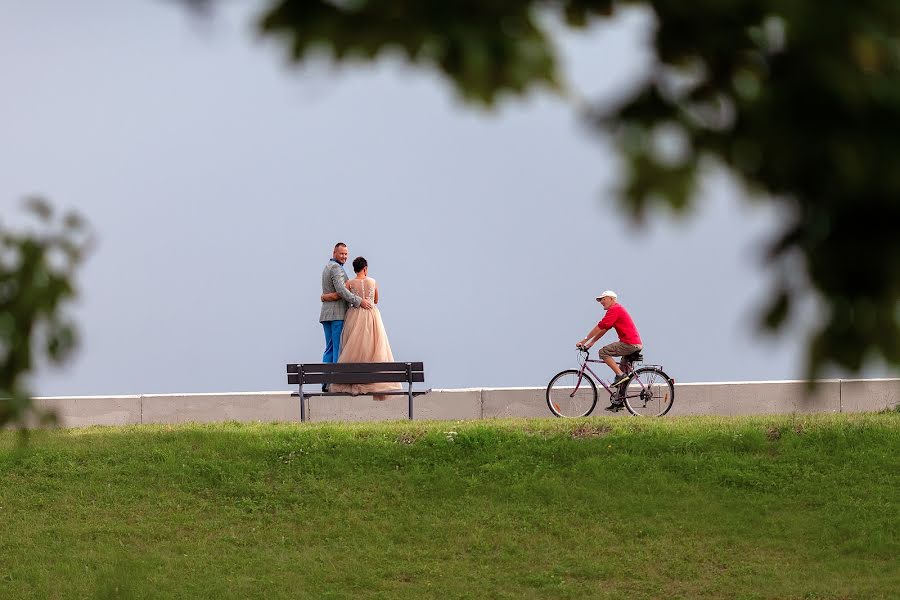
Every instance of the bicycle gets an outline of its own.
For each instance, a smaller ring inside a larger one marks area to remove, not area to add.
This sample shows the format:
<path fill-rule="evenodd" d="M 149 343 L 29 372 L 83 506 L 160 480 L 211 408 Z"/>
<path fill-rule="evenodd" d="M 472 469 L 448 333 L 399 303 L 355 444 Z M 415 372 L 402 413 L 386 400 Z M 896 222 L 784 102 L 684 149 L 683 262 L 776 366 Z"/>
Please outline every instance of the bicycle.
<path fill-rule="evenodd" d="M 579 368 L 561 371 L 550 380 L 546 394 L 548 406 L 553 414 L 559 417 L 577 418 L 590 415 L 598 401 L 597 381 L 609 393 L 611 404 L 618 405 L 614 413 L 624 408 L 634 416 L 663 416 L 671 409 L 675 395 L 674 380 L 665 373 L 661 365 L 645 365 L 634 368 L 635 363 L 643 363 L 642 350 L 621 358 L 620 367 L 629 378 L 617 388 L 611 387 L 592 370 L 587 363 L 605 363 L 599 359 L 589 359 L 590 351 L 579 347 Z"/>

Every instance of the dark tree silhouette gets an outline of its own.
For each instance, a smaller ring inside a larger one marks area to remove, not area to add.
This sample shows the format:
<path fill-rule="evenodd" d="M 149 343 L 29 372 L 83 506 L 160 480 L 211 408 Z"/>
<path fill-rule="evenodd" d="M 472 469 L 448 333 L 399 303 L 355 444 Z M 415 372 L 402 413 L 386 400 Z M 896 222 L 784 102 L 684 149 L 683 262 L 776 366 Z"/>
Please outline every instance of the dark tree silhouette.
<path fill-rule="evenodd" d="M 36 229 L 22 231 L 0 227 L 0 399 L 0 426 L 11 422 L 24 426 L 31 416 L 39 422 L 48 422 L 54 415 L 35 410 L 25 379 L 37 361 L 46 360 L 52 363 L 61 363 L 70 355 L 77 343 L 76 327 L 66 314 L 65 307 L 75 297 L 74 278 L 75 272 L 90 244 L 87 228 L 77 215 L 71 214 L 56 220 L 50 205 L 44 200 L 34 198 L 27 201 L 27 210 L 36 219 Z"/>

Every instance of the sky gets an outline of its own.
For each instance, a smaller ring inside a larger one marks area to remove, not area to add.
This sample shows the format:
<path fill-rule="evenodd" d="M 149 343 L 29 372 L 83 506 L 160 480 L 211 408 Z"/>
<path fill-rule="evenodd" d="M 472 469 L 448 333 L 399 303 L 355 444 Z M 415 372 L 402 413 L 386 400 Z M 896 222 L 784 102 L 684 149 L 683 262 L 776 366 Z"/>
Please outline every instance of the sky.
<path fill-rule="evenodd" d="M 424 361 L 429 388 L 543 386 L 556 372 L 575 364 L 574 346 L 603 315 L 595 294 L 612 288 L 635 320 L 645 344 L 645 357 L 681 382 L 793 379 L 803 376 L 803 337 L 795 331 L 775 338 L 757 334 L 754 318 L 771 287 L 761 255 L 780 222 L 774 208 L 747 200 L 741 187 L 721 171 L 706 176 L 694 212 L 683 218 L 661 211 L 640 228 L 619 211 L 614 191 L 623 168 L 607 140 L 588 130 L 571 104 L 544 91 L 503 100 L 493 112 L 463 104 L 441 76 L 388 57 L 372 65 L 333 66 L 325 60 L 291 69 L 278 42 L 259 39 L 248 4 L 227 5 L 206 21 L 165 0 L 60 2 L 0 3 L 0 214 L 5 225 L 21 222 L 21 200 L 32 193 L 47 197 L 61 210 L 75 210 L 89 221 L 98 243 L 78 274 L 79 299 L 71 311 L 79 325 L 82 345 L 64 368 L 41 367 L 30 382 L 40 396 L 286 390 L 285 362 L 320 362 L 325 339 L 318 321 L 321 272 L 337 240 L 348 243 L 351 258 L 364 255 L 380 288 L 380 307 L 396 360 Z M 642 11 L 628 10 L 582 34 L 562 33 L 559 42 L 567 78 L 580 94 L 602 103 L 626 97 L 653 59 L 645 44 L 653 20 Z"/>

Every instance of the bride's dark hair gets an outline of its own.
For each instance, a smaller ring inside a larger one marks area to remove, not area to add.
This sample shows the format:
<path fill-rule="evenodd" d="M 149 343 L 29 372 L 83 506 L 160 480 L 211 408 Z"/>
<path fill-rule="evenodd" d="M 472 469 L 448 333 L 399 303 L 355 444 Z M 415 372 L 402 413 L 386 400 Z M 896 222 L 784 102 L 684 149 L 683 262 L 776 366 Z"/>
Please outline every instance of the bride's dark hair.
<path fill-rule="evenodd" d="M 352 263 L 353 268 L 355 273 L 358 273 L 368 266 L 368 264 L 365 258 L 360 256 L 354 259 Z"/>

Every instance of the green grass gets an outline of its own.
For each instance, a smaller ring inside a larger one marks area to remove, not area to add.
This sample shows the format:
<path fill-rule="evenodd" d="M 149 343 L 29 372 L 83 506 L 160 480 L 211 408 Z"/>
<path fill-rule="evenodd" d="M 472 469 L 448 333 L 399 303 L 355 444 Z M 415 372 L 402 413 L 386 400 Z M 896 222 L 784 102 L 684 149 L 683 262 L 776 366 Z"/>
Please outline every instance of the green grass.
<path fill-rule="evenodd" d="M 727 418 L 536 420 L 360 424 L 139 426 L 38 432 L 22 448 L 12 431 L 0 435 L 0 598 L 633 598 L 895 598 L 900 585 L 900 412 L 878 414 Z"/>

